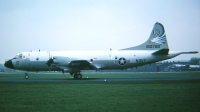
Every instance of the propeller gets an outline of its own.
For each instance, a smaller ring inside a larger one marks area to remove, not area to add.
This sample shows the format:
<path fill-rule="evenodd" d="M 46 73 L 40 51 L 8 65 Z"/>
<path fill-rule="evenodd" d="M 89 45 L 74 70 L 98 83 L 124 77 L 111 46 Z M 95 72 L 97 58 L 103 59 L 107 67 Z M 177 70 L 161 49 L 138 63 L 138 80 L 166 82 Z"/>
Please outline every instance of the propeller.
<path fill-rule="evenodd" d="M 53 63 L 53 56 L 51 56 L 49 60 L 48 60 L 46 64 L 48 65 L 49 69 L 50 72 L 51 70 L 51 66 Z"/>

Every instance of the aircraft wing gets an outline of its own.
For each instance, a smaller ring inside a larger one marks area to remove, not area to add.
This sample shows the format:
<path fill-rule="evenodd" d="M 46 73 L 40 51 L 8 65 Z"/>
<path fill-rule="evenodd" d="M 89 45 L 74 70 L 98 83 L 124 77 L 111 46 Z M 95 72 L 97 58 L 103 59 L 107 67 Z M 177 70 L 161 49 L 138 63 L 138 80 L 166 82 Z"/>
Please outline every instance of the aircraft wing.
<path fill-rule="evenodd" d="M 57 66 L 60 70 L 64 71 L 63 74 L 64 72 L 73 73 L 80 72 L 82 70 L 97 70 L 97 68 L 86 60 L 72 60 L 74 61 L 70 61 L 68 64 L 68 66 L 59 65 Z"/>
<path fill-rule="evenodd" d="M 72 68 L 81 69 L 79 70 L 87 69 L 91 70 L 92 69 L 93 70 L 98 69 L 86 60 L 74 60 L 69 63 L 69 67 Z"/>

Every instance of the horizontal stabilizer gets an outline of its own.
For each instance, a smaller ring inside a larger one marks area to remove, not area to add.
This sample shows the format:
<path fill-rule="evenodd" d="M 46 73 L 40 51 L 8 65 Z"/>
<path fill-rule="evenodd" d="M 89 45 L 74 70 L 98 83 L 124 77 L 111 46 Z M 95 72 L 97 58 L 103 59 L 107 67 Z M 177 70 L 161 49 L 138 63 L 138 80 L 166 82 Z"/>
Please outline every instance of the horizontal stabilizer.
<path fill-rule="evenodd" d="M 197 51 L 192 51 L 188 52 L 183 52 L 180 54 L 197 54 L 199 52 Z"/>
<path fill-rule="evenodd" d="M 169 51 L 169 49 L 162 49 L 157 51 L 151 54 L 155 55 L 167 55 Z"/>

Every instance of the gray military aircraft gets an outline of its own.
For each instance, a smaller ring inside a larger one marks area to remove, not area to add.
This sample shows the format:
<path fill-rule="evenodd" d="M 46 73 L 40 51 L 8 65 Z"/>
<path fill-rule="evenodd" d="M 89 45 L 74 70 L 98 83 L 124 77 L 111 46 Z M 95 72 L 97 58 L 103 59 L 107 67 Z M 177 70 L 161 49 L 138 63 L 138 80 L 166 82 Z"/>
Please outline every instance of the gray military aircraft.
<path fill-rule="evenodd" d="M 51 71 L 49 70 L 56 71 L 61 71 L 64 73 L 69 73 L 76 79 L 81 79 L 82 77 L 81 70 L 94 70 L 117 69 L 124 69 L 131 68 L 164 60 L 172 58 L 181 54 L 187 54 L 198 53 L 197 51 L 189 52 L 173 51 L 169 51 L 167 40 L 164 28 L 162 24 L 157 22 L 155 24 L 148 40 L 142 44 L 138 46 L 127 48 L 122 49 L 115 51 L 109 50 L 111 51 L 57 51 L 35 52 L 22 52 L 18 54 L 12 59 L 6 61 L 4 65 L 9 68 L 17 70 L 22 70 L 26 71 L 25 74 L 25 78 L 29 77 L 27 73 L 29 71 Z"/>

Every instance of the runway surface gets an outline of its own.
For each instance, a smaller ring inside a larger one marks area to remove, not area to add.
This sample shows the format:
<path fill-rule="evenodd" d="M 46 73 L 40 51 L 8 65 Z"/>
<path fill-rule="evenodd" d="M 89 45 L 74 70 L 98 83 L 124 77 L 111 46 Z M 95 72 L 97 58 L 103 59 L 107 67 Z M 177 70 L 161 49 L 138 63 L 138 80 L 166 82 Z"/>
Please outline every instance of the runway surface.
<path fill-rule="evenodd" d="M 110 82 L 128 81 L 126 82 L 130 81 L 132 82 L 135 81 L 157 81 L 161 80 L 159 81 L 176 80 L 194 80 L 199 79 L 200 81 L 200 78 L 198 77 L 196 78 L 164 78 L 166 79 L 162 78 L 106 78 L 108 79 L 104 78 L 87 78 L 89 79 L 84 78 L 80 80 L 70 79 L 69 78 L 65 79 L 50 79 L 46 78 L 40 79 L 34 78 L 24 79 L 8 78 L 10 79 L 6 78 L 2 78 L 1 77 L 0 82 L 89 82 L 87 81 L 92 82 L 107 82 L 105 81 Z"/>
<path fill-rule="evenodd" d="M 161 81 L 178 80 L 200 80 L 200 75 L 198 72 L 197 75 L 190 75 L 190 73 L 187 74 L 189 75 L 173 75 L 173 73 L 172 72 L 170 76 L 169 74 L 163 75 L 156 75 L 153 73 L 149 73 L 151 74 L 145 73 L 149 75 L 142 75 L 141 77 L 127 78 L 89 78 L 85 77 L 79 80 L 71 78 L 58 78 L 60 77 L 52 78 L 39 78 L 41 77 L 34 78 L 34 77 L 32 78 L 26 79 L 22 76 L 22 77 L 13 78 L 5 77 L 7 78 L 2 77 L 0 78 L 0 82 L 123 82 L 132 82 L 141 81 L 139 82 L 146 81 Z"/>

